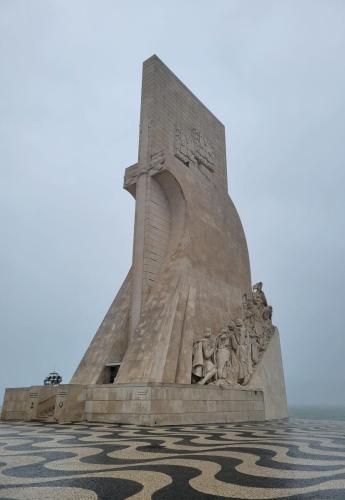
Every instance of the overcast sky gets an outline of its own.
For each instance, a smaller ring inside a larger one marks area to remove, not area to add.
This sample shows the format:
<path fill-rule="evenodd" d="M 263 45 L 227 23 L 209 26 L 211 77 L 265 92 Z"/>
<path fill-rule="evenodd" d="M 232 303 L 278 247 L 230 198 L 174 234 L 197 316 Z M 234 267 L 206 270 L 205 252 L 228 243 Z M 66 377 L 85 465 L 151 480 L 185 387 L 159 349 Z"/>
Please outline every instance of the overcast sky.
<path fill-rule="evenodd" d="M 344 199 L 345 163 L 345 1 L 259 1 L 203 0 L 154 1 L 0 0 L 0 194 L 1 240 L 0 399 L 4 387 L 40 384 L 54 367 L 68 382 L 128 271 L 131 261 L 135 201 L 122 188 L 124 169 L 137 160 L 142 61 L 156 53 L 226 126 L 229 190 L 242 219 L 249 246 L 253 282 L 262 280 L 280 332 L 289 404 L 344 404 L 345 363 L 344 294 L 345 272 Z"/>

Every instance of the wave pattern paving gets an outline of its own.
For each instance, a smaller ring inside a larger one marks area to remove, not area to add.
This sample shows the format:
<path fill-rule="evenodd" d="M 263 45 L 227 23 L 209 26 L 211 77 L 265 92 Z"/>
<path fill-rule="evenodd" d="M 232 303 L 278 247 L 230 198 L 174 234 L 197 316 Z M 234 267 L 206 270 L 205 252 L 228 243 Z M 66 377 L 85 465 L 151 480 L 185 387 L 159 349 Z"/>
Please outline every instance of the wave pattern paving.
<path fill-rule="evenodd" d="M 0 423 L 0 499 L 123 499 L 128 498 L 137 500 L 150 499 L 245 499 L 345 499 L 345 422 L 291 419 L 278 421 L 237 424 L 147 428 L 129 425 L 91 424 L 58 425 L 27 422 Z"/>

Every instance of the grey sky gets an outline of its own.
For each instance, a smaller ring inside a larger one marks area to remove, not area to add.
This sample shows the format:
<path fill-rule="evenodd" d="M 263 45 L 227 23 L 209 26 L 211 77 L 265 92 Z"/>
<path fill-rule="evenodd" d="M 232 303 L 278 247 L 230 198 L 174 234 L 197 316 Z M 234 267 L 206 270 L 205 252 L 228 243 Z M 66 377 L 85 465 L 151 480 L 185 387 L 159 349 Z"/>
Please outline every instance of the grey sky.
<path fill-rule="evenodd" d="M 122 189 L 123 169 L 136 161 L 137 153 L 142 60 L 156 53 L 226 126 L 230 194 L 240 214 L 249 244 L 253 281 L 262 280 L 268 297 L 274 308 L 274 321 L 280 329 L 289 403 L 345 403 L 343 389 L 345 377 L 344 285 L 345 77 L 345 1 L 232 1 L 226 0 L 124 1 L 0 0 L 0 168 L 1 238 L 0 399 L 4 387 L 39 384 L 55 366 L 67 383 L 131 265 L 134 200 Z"/>

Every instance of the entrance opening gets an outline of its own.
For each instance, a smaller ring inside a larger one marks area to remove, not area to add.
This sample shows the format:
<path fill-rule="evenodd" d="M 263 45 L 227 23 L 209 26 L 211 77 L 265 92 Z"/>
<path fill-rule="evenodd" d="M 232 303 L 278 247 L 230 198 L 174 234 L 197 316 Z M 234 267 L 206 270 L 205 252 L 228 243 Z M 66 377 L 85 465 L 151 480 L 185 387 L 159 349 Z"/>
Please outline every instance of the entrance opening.
<path fill-rule="evenodd" d="M 104 383 L 107 384 L 112 384 L 114 381 L 118 372 L 120 365 L 120 363 L 116 362 L 112 363 L 107 363 L 105 367 L 105 372 Z"/>

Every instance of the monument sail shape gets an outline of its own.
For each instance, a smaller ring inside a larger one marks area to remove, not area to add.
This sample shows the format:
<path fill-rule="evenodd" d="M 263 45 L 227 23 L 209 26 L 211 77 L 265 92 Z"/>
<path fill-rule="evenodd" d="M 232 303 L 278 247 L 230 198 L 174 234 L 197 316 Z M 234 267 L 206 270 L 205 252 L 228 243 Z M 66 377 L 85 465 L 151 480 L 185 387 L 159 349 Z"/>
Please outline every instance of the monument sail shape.
<path fill-rule="evenodd" d="M 272 311 L 259 283 L 252 289 L 247 245 L 240 219 L 227 191 L 227 170 L 224 126 L 155 55 L 143 64 L 143 73 L 138 162 L 125 170 L 124 188 L 132 194 L 136 202 L 132 266 L 122 286 L 68 386 L 63 387 L 67 395 L 69 387 L 81 394 L 82 417 L 90 420 L 149 424 L 199 423 L 286 417 L 287 413 L 286 397 L 278 331 L 272 324 Z M 68 418 L 68 409 L 65 409 L 64 419 Z"/>
<path fill-rule="evenodd" d="M 227 192 L 227 180 L 224 126 L 214 116 L 175 76 L 156 56 L 144 62 L 142 91 L 139 156 L 138 163 L 126 170 L 124 186 L 136 199 L 133 263 L 131 274 L 131 292 L 127 297 L 128 316 L 127 351 L 116 356 L 116 339 L 113 335 L 115 358 L 121 365 L 116 382 L 143 382 L 191 383 L 191 356 L 193 341 L 197 335 L 202 335 L 206 325 L 216 332 L 233 316 L 240 314 L 243 295 L 251 290 L 249 258 L 245 238 L 240 220 Z M 89 372 L 86 363 L 81 366 L 80 376 L 76 373 L 74 381 L 98 384 L 97 375 Z M 99 374 L 105 365 L 100 359 Z M 98 354 L 97 346 L 91 346 L 91 350 Z"/>

